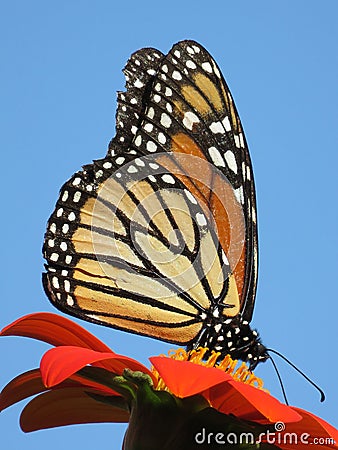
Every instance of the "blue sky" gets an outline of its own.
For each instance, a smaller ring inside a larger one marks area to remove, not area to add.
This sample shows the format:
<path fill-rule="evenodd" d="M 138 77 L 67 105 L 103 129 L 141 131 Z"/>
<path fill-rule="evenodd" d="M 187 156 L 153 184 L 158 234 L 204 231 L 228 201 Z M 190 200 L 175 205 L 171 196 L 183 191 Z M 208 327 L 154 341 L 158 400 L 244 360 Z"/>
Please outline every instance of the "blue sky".
<path fill-rule="evenodd" d="M 258 202 L 260 253 L 259 285 L 253 324 L 260 332 L 264 343 L 286 355 L 325 390 L 327 401 L 320 405 L 318 393 L 282 361 L 278 362 L 290 403 L 311 411 L 338 427 L 336 374 L 337 314 L 337 125 L 337 19 L 338 5 L 335 0 L 319 2 L 308 0 L 276 2 L 267 1 L 161 2 L 64 1 L 52 2 L 32 0 L 28 2 L 14 0 L 2 4 L 0 17 L 1 69 L 0 76 L 1 108 L 2 208 L 1 233 L 1 299 L 0 328 L 24 314 L 39 311 L 56 311 L 49 303 L 41 288 L 42 257 L 41 250 L 46 221 L 53 209 L 61 185 L 82 165 L 105 155 L 108 142 L 114 134 L 115 92 L 124 88 L 122 69 L 131 53 L 144 46 L 156 47 L 165 52 L 180 39 L 194 39 L 206 47 L 217 61 L 232 91 L 244 126 L 254 165 Z M 21 404 L 4 412 L 0 417 L 1 438 L 7 450 L 29 450 L 71 448 L 92 449 L 94 445 L 117 449 L 121 447 L 125 427 L 116 425 L 84 425 L 23 434 L 17 425 Z M 27 339 L 11 337 L 0 340 L 0 386 L 20 372 L 36 367 L 47 346 Z M 117 351 L 147 362 L 147 357 L 167 351 L 171 346 L 153 340 L 130 335 L 82 322 L 84 326 Z M 269 362 L 256 369 L 271 393 L 281 398 L 277 380 Z"/>

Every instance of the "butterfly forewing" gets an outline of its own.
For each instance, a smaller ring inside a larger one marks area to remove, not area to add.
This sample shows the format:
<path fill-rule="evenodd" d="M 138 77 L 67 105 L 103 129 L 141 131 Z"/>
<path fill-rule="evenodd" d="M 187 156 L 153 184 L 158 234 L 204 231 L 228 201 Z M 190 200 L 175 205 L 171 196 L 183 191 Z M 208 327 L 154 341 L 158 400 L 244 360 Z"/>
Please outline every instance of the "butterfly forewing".
<path fill-rule="evenodd" d="M 217 226 L 217 233 L 222 246 L 231 263 L 241 301 L 243 314 L 249 319 L 253 308 L 257 275 L 257 238 L 254 183 L 250 159 L 241 123 L 229 90 L 215 62 L 205 49 L 193 42 L 185 41 L 175 45 L 166 57 L 159 58 L 159 67 L 143 100 L 145 107 L 141 124 L 133 139 L 132 150 L 144 154 L 154 154 L 165 151 L 196 156 L 196 164 L 186 159 L 185 164 L 172 158 L 167 161 L 163 155 L 159 161 L 171 171 L 183 170 L 179 177 L 200 202 L 206 213 L 212 215 Z M 203 182 L 197 178 L 203 161 L 210 162 L 210 168 L 202 168 L 205 172 Z M 217 175 L 212 165 L 225 175 L 226 182 Z M 236 251 L 230 250 L 230 243 L 241 248 L 241 255 Z M 135 54 L 140 60 L 149 61 L 141 57 L 146 50 L 142 50 Z M 215 195 L 215 191 L 223 191 L 223 196 Z M 231 230 L 236 230 L 237 236 L 231 236 Z"/>

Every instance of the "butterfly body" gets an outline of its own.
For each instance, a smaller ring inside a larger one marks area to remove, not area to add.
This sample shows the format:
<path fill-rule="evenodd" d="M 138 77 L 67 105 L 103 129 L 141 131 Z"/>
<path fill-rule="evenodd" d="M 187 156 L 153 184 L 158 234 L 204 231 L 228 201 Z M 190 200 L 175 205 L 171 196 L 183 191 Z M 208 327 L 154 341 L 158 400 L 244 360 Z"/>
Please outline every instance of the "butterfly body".
<path fill-rule="evenodd" d="M 256 332 L 249 327 L 255 299 L 257 273 L 257 233 L 255 192 L 251 162 L 241 124 L 229 90 L 215 62 L 206 50 L 194 41 L 184 41 L 175 45 L 167 56 L 153 49 L 143 49 L 132 55 L 124 71 L 127 79 L 126 92 L 119 93 L 116 120 L 116 135 L 109 145 L 106 157 L 86 166 L 72 177 L 61 189 L 56 208 L 48 222 L 43 251 L 47 263 L 43 281 L 47 295 L 55 306 L 72 315 L 97 323 L 193 348 L 203 346 L 249 362 L 251 369 L 268 357 Z"/>
<path fill-rule="evenodd" d="M 250 370 L 254 370 L 258 363 L 266 361 L 269 357 L 265 347 L 261 342 L 257 331 L 251 329 L 248 322 L 237 316 L 231 319 L 221 320 L 215 318 L 205 321 L 205 327 L 201 333 L 192 344 L 188 345 L 188 350 L 200 347 L 207 348 L 220 352 L 220 357 L 228 354 L 234 359 L 239 359 L 248 362 Z"/>

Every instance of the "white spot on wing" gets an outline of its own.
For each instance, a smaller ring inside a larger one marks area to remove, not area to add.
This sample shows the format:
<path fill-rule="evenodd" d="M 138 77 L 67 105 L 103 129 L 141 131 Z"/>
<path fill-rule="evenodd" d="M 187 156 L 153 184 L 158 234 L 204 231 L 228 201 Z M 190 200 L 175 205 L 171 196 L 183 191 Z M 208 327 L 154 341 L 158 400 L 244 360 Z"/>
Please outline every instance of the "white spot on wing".
<path fill-rule="evenodd" d="M 142 138 L 141 135 L 138 135 L 135 140 L 135 144 L 138 148 L 140 146 L 142 142 Z"/>
<path fill-rule="evenodd" d="M 202 66 L 203 70 L 204 70 L 209 73 L 212 73 L 213 71 L 211 66 L 209 62 L 206 62 L 202 63 Z"/>
<path fill-rule="evenodd" d="M 224 127 L 227 132 L 231 131 L 231 124 L 228 116 L 226 116 L 222 121 L 222 123 Z"/>
<path fill-rule="evenodd" d="M 236 147 L 239 148 L 240 148 L 240 139 L 238 135 L 234 134 L 234 138 Z"/>
<path fill-rule="evenodd" d="M 225 265 L 229 265 L 229 262 L 227 257 L 224 251 L 222 249 L 222 259 Z"/>
<path fill-rule="evenodd" d="M 70 292 L 70 284 L 69 280 L 64 280 L 64 287 L 66 292 Z"/>
<path fill-rule="evenodd" d="M 56 253 L 52 253 L 50 259 L 51 261 L 56 262 L 58 261 L 59 257 L 60 256 Z"/>
<path fill-rule="evenodd" d="M 196 69 L 197 66 L 196 65 L 192 60 L 187 60 L 186 62 L 186 66 L 191 69 Z"/>
<path fill-rule="evenodd" d="M 138 170 L 135 166 L 131 165 L 130 165 L 127 170 L 128 173 L 137 173 L 138 171 Z"/>
<path fill-rule="evenodd" d="M 184 191 L 187 197 L 190 201 L 192 203 L 196 205 L 197 203 L 196 199 L 195 198 L 191 193 L 191 192 L 186 189 L 184 189 Z"/>
<path fill-rule="evenodd" d="M 116 158 L 116 164 L 120 165 L 124 163 L 125 159 L 126 158 L 119 156 L 121 157 Z"/>
<path fill-rule="evenodd" d="M 166 143 L 166 138 L 165 136 L 161 131 L 158 135 L 158 139 L 159 143 L 164 144 Z"/>
<path fill-rule="evenodd" d="M 183 124 L 187 129 L 192 130 L 195 123 L 199 123 L 200 121 L 198 117 L 193 112 L 189 111 L 184 114 L 183 123 Z"/>
<path fill-rule="evenodd" d="M 197 223 L 201 226 L 205 226 L 207 223 L 206 219 L 204 215 L 205 214 L 199 213 L 197 213 L 196 216 Z"/>
<path fill-rule="evenodd" d="M 215 62 L 213 61 L 212 60 L 213 65 L 213 69 L 218 78 L 221 78 L 221 75 L 219 71 Z"/>
<path fill-rule="evenodd" d="M 145 85 L 138 79 L 136 79 L 135 83 L 134 81 L 134 86 L 137 88 L 141 88 Z"/>
<path fill-rule="evenodd" d="M 208 150 L 210 156 L 215 166 L 221 167 L 225 167 L 225 163 L 224 160 L 219 151 L 216 147 L 210 147 Z"/>
<path fill-rule="evenodd" d="M 147 118 L 148 116 L 151 120 L 154 116 L 154 109 L 153 107 L 149 107 L 149 109 L 147 113 Z"/>
<path fill-rule="evenodd" d="M 256 211 L 254 207 L 252 207 L 252 220 L 255 224 L 257 220 L 256 215 Z"/>
<path fill-rule="evenodd" d="M 227 150 L 229 151 L 225 152 L 224 156 L 228 166 L 236 175 L 238 171 L 238 169 L 236 161 L 234 154 L 231 150 Z"/>
<path fill-rule="evenodd" d="M 238 187 L 240 188 L 234 190 L 235 196 L 239 203 L 244 204 L 244 197 L 243 190 L 243 186 Z"/>
<path fill-rule="evenodd" d="M 79 201 L 81 197 L 81 192 L 79 191 L 77 191 L 74 193 L 73 200 L 75 203 L 79 202 Z"/>
<path fill-rule="evenodd" d="M 215 134 L 219 134 L 218 133 L 224 134 L 224 128 L 221 122 L 217 121 L 219 122 L 212 122 L 210 126 L 209 125 L 210 130 Z"/>
<path fill-rule="evenodd" d="M 243 148 L 245 148 L 244 142 L 244 138 L 242 133 L 240 133 L 239 136 L 240 146 Z"/>
<path fill-rule="evenodd" d="M 142 167 L 146 166 L 145 165 L 144 161 L 139 158 L 137 158 L 133 161 L 135 162 L 137 166 Z"/>
<path fill-rule="evenodd" d="M 149 152 L 155 152 L 157 149 L 157 145 L 152 141 L 148 141 L 146 147 Z"/>
<path fill-rule="evenodd" d="M 245 181 L 246 177 L 246 165 L 245 161 L 242 161 L 242 172 L 243 178 Z"/>
<path fill-rule="evenodd" d="M 144 126 L 144 130 L 148 132 L 152 132 L 153 128 L 153 124 L 149 123 L 146 123 Z"/>
<path fill-rule="evenodd" d="M 171 184 L 175 184 L 175 181 L 173 177 L 169 174 L 165 174 L 163 175 L 162 176 L 162 180 L 167 183 Z"/>
<path fill-rule="evenodd" d="M 168 128 L 170 127 L 172 122 L 170 117 L 166 113 L 162 113 L 161 116 L 161 117 L 160 121 L 162 125 L 166 128 Z"/>

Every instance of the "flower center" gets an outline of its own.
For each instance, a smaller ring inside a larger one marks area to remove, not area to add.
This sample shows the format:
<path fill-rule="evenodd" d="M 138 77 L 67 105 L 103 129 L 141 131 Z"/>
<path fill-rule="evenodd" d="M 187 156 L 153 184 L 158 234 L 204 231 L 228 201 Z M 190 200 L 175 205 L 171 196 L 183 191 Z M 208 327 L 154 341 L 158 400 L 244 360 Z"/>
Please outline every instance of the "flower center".
<path fill-rule="evenodd" d="M 200 348 L 187 351 L 181 348 L 174 350 L 169 350 L 168 357 L 176 360 L 187 361 L 207 367 L 211 367 L 219 369 L 228 374 L 231 375 L 234 380 L 248 384 L 259 389 L 265 390 L 263 387 L 263 380 L 255 375 L 249 369 L 245 362 L 239 363 L 239 360 L 233 360 L 228 354 L 221 360 L 219 360 L 221 353 L 212 350 L 208 358 L 204 359 L 205 354 L 209 352 L 209 348 L 201 347 Z M 155 368 L 152 367 L 152 372 L 158 380 L 157 387 L 158 390 L 167 390 L 165 383 L 158 373 Z"/>

